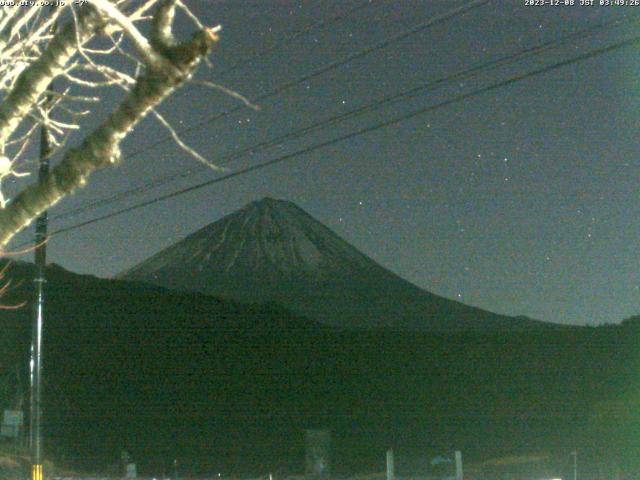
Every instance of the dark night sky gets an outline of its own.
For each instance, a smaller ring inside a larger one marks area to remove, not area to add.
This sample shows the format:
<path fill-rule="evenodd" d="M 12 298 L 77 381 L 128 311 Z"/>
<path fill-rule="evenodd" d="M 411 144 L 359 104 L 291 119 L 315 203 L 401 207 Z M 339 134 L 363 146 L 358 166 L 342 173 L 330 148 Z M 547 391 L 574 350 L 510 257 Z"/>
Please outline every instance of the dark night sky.
<path fill-rule="evenodd" d="M 269 196 L 292 200 L 378 262 L 426 290 L 499 313 L 522 314 L 549 321 L 584 324 L 618 321 L 640 312 L 640 222 L 635 216 L 639 209 L 639 47 L 630 46 L 530 78 L 262 170 L 55 237 L 49 245 L 49 259 L 77 272 L 111 276 L 254 199 Z M 403 90 L 612 19 L 640 13 L 640 7 L 525 6 L 525 0 L 498 0 L 358 59 L 260 103 L 261 111 L 244 109 L 184 135 L 185 140 L 212 161 L 235 150 L 349 110 Z M 189 0 L 189 4 L 204 23 L 224 25 L 222 41 L 212 56 L 213 68 L 198 75 L 255 98 L 276 87 L 379 42 L 466 2 L 459 1 L 373 0 L 371 5 L 257 58 L 254 54 L 317 21 L 363 5 L 363 0 Z M 171 173 L 196 169 L 193 175 L 108 206 L 52 222 L 51 229 L 61 228 L 219 175 L 199 168 L 199 164 L 172 144 L 153 145 L 167 133 L 150 117 L 125 141 L 124 154 L 144 150 L 115 169 L 94 175 L 88 188 L 52 209 L 53 215 Z M 228 164 L 230 171 L 281 155 L 582 53 L 638 34 L 638 22 L 604 31 L 527 60 L 422 94 Z M 192 84 L 165 103 L 161 109 L 180 130 L 238 105 L 237 101 L 211 90 Z M 100 119 L 116 97 L 109 96 L 96 113 Z M 225 74 L 232 65 L 247 58 L 253 60 Z"/>

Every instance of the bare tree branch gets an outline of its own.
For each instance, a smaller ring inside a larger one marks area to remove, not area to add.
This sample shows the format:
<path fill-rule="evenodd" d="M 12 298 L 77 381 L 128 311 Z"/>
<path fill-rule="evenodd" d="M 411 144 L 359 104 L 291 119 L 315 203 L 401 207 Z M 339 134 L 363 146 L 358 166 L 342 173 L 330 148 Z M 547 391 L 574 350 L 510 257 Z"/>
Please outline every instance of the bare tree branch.
<path fill-rule="evenodd" d="M 0 153 L 4 152 L 4 146 L 22 120 L 38 101 L 52 80 L 63 72 L 67 63 L 77 51 L 77 37 L 82 42 L 88 41 L 102 22 L 101 19 L 93 9 L 84 8 L 78 19 L 78 31 L 73 23 L 69 23 L 52 39 L 47 48 L 38 59 L 22 71 L 10 93 L 0 106 Z"/>
<path fill-rule="evenodd" d="M 136 27 L 133 22 L 108 0 L 91 0 L 92 4 L 107 17 L 116 22 L 122 29 L 125 34 L 129 37 L 137 52 L 148 66 L 155 68 L 160 68 L 163 61 L 162 57 L 155 52 L 148 41 Z"/>
<path fill-rule="evenodd" d="M 148 69 L 137 79 L 136 83 L 120 105 L 94 132 L 87 136 L 79 147 L 69 150 L 43 181 L 31 185 L 18 194 L 0 213 L 0 245 L 6 245 L 13 236 L 25 227 L 42 212 L 85 183 L 90 174 L 117 162 L 120 157 L 120 143 L 132 129 L 147 113 L 187 80 L 217 40 L 217 28 L 198 30 L 191 41 L 175 45 L 157 44 L 153 46 L 155 55 L 161 56 L 161 62 Z M 37 83 L 47 81 L 63 71 L 64 66 L 77 49 L 75 29 L 67 29 L 56 36 L 47 49 L 47 62 L 40 58 L 37 69 L 29 68 L 32 82 L 23 79 L 20 88 L 24 92 L 13 95 L 12 108 L 0 104 L 0 133 L 0 141 L 4 141 L 10 136 L 2 132 L 4 124 L 13 131 L 35 103 L 39 94 L 45 91 L 46 85 L 41 86 Z M 78 17 L 80 39 L 86 41 L 99 22 L 90 13 Z M 162 14 L 171 1 L 162 2 L 158 12 Z"/>
<path fill-rule="evenodd" d="M 259 106 L 253 103 L 247 98 L 241 94 L 224 86 L 213 82 L 200 80 L 191 80 L 190 82 L 195 85 L 199 85 L 211 88 L 222 92 L 242 102 L 246 106 L 256 111 L 260 110 Z"/>
<path fill-rule="evenodd" d="M 188 145 L 180 138 L 178 134 L 168 121 L 155 109 L 152 109 L 152 113 L 158 120 L 169 132 L 172 138 L 176 143 L 176 144 L 199 162 L 217 172 L 223 172 L 227 169 L 217 166 L 209 161 L 194 149 Z"/>

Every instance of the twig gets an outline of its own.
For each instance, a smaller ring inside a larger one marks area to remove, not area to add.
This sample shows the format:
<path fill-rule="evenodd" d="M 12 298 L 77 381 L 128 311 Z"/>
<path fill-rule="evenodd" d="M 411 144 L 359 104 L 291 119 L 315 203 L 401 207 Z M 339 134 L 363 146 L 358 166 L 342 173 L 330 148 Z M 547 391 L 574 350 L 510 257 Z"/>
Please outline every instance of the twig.
<path fill-rule="evenodd" d="M 185 151 L 195 158 L 197 160 L 206 166 L 217 172 L 223 172 L 228 170 L 224 168 L 216 165 L 210 162 L 204 157 L 192 148 L 182 141 L 176 131 L 170 124 L 156 109 L 152 109 L 151 112 L 169 132 L 174 141 Z"/>
<path fill-rule="evenodd" d="M 190 83 L 203 86 L 209 87 L 220 91 L 240 101 L 248 107 L 256 111 L 260 111 L 260 106 L 254 104 L 248 99 L 239 93 L 235 91 L 223 86 L 210 81 L 200 80 L 191 80 Z"/>

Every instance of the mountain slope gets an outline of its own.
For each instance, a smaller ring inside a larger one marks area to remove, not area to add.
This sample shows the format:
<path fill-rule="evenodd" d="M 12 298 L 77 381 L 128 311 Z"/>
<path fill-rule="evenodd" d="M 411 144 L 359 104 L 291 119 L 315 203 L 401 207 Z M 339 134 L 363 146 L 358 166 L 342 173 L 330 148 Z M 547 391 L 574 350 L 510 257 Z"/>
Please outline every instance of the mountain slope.
<path fill-rule="evenodd" d="M 475 332 L 529 330 L 553 326 L 521 317 L 516 318 L 498 315 L 435 295 L 419 288 L 387 270 L 349 244 L 328 228 L 291 202 L 266 198 L 251 204 L 205 227 L 122 274 L 120 278 L 142 281 L 174 289 L 194 291 L 254 302 L 275 301 L 298 313 L 328 324 L 351 328 L 389 328 L 407 331 Z"/>
<path fill-rule="evenodd" d="M 264 441 L 284 417 L 301 410 L 294 428 L 298 429 L 320 411 L 318 405 L 332 379 L 326 372 L 324 353 L 315 348 L 331 329 L 272 305 L 243 305 L 195 293 L 180 293 L 149 285 L 77 275 L 55 266 L 47 269 L 44 339 L 44 416 L 47 454 L 66 458 L 77 468 L 105 470 L 112 461 L 116 463 L 121 449 L 129 449 L 144 471 L 161 472 L 176 457 L 181 459 L 181 468 L 229 469 L 252 451 L 255 459 L 245 465 L 255 470 L 269 454 L 280 453 L 279 448 L 252 450 L 254 445 Z M 17 287 L 1 300 L 7 305 L 29 302 L 24 308 L 2 311 L 0 326 L 0 379 L 7 388 L 0 390 L 0 408 L 14 408 L 16 387 L 23 392 L 24 406 L 28 411 L 28 360 L 33 292 L 33 272 L 30 264 L 15 264 L 7 275 Z M 245 431 L 231 451 L 225 450 L 228 437 Z"/>
<path fill-rule="evenodd" d="M 595 329 L 580 328 L 534 334 L 458 335 L 339 330 L 296 316 L 275 305 L 243 305 L 195 293 L 182 293 L 144 284 L 80 276 L 53 266 L 47 270 L 44 352 L 45 452 L 66 457 L 74 466 L 102 470 L 117 461 L 121 448 L 129 449 L 144 473 L 158 477 L 178 457 L 183 474 L 216 472 L 257 475 L 263 472 L 301 472 L 304 464 L 303 428 L 323 426 L 333 431 L 334 469 L 347 473 L 376 471 L 390 445 L 397 449 L 399 473 L 455 447 L 464 451 L 467 459 L 546 448 L 562 453 L 601 444 L 601 437 L 618 442 L 615 450 L 625 461 L 636 458 L 638 422 L 630 422 L 623 435 L 612 429 L 608 420 L 596 424 L 592 434 L 582 431 L 594 404 L 621 397 L 629 386 L 637 386 L 639 327 L 633 324 Z M 0 374 L 11 377 L 21 365 L 23 384 L 28 380 L 27 366 L 31 306 L 2 312 L 0 326 Z M 7 305 L 33 298 L 30 265 L 16 265 L 7 275 L 20 287 L 2 300 Z M 4 408 L 13 399 L 0 396 Z"/>

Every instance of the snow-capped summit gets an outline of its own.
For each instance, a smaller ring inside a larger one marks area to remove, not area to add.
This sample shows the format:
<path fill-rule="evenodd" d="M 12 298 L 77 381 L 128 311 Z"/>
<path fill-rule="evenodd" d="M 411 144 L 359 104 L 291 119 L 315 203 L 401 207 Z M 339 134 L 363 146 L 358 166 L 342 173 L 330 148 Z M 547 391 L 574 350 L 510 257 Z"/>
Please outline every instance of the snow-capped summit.
<path fill-rule="evenodd" d="M 244 272 L 274 279 L 289 278 L 305 275 L 324 277 L 340 272 L 344 273 L 367 266 L 371 261 L 327 228 L 291 202 L 267 198 L 252 202 L 242 209 L 196 232 L 180 244 L 180 250 L 188 248 L 193 256 L 185 261 L 199 270 L 204 270 Z"/>
<path fill-rule="evenodd" d="M 501 316 L 431 294 L 402 279 L 366 256 L 292 202 L 264 197 L 203 228 L 124 273 L 119 277 L 131 280 L 139 280 L 175 289 L 196 291 L 252 302 L 277 302 L 299 313 L 326 323 L 351 328 L 375 328 L 384 327 L 415 331 L 481 331 L 526 329 L 545 324 L 540 322 Z"/>
<path fill-rule="evenodd" d="M 375 263 L 290 201 L 267 198 L 249 203 L 243 208 L 215 222 L 188 236 L 182 241 L 160 252 L 122 275 L 127 278 L 149 280 L 157 275 L 169 275 L 177 281 L 174 286 L 184 285 L 178 278 L 183 275 L 201 278 L 211 275 L 216 278 L 223 274 L 238 275 L 248 275 L 274 281 L 298 278 L 302 276 L 313 278 L 329 278 L 333 275 L 351 274 L 361 269 L 375 267 Z M 209 291 L 207 283 L 198 282 L 202 290 Z"/>

